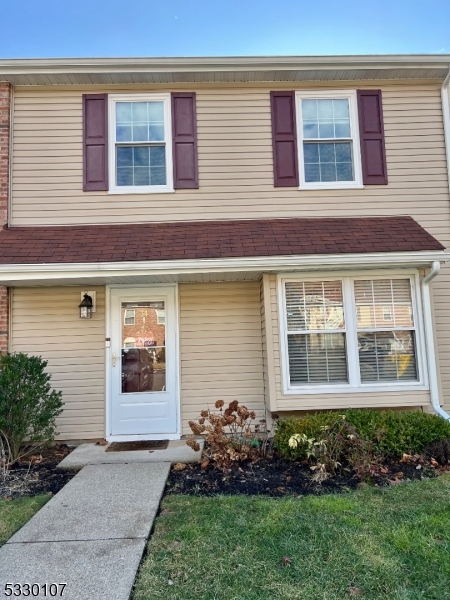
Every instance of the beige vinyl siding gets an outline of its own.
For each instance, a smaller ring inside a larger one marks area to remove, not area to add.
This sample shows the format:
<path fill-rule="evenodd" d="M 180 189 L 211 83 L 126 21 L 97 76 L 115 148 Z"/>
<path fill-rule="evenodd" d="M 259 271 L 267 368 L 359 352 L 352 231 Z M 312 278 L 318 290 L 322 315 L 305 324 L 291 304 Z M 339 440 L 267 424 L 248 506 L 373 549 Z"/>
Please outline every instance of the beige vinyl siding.
<path fill-rule="evenodd" d="M 450 246 L 450 206 L 440 91 L 442 81 L 426 81 L 332 82 L 328 83 L 216 84 L 121 86 L 90 86 L 16 87 L 14 105 L 11 220 L 14 225 L 65 225 L 103 223 L 146 222 L 242 218 L 410 215 L 446 246 Z M 105 192 L 82 193 L 82 92 L 170 91 L 183 89 L 197 92 L 199 172 L 200 189 L 180 190 L 167 194 L 110 195 Z M 269 91 L 279 89 L 321 89 L 381 88 L 386 138 L 386 152 L 389 184 L 350 190 L 299 190 L 295 188 L 273 188 L 273 173 Z M 433 284 L 435 324 L 444 406 L 450 412 L 450 311 L 448 300 L 450 285 L 450 266 L 445 266 Z"/>
<path fill-rule="evenodd" d="M 81 287 L 44 287 L 42 288 L 13 288 L 12 293 L 11 336 L 11 350 L 41 356 L 48 361 L 47 371 L 52 374 L 52 388 L 63 391 L 64 411 L 57 421 L 59 438 L 64 440 L 104 438 L 105 432 L 105 287 L 90 287 L 96 292 L 96 311 L 90 320 L 79 319 L 79 308 Z"/>
<path fill-rule="evenodd" d="M 272 150 L 269 91 L 279 88 L 315 88 L 314 84 L 294 86 L 290 84 L 242 85 L 190 86 L 197 94 L 198 147 L 200 188 L 196 190 L 180 190 L 167 194 L 110 195 L 106 192 L 82 192 L 82 92 L 166 91 L 183 87 L 145 86 L 91 88 L 47 87 L 16 87 L 14 103 L 14 147 L 12 177 L 12 223 L 18 225 L 64 225 L 71 224 L 241 218 L 341 216 L 367 215 L 412 214 L 426 227 L 443 228 L 438 213 L 448 200 L 440 90 L 440 82 L 360 83 L 342 84 L 343 88 L 382 86 L 389 182 L 389 186 L 373 186 L 360 190 L 299 191 L 295 188 L 273 188 Z M 443 225 L 448 236 L 449 223 Z M 334 83 L 326 88 L 339 87 Z"/>
<path fill-rule="evenodd" d="M 273 342 L 273 363 L 269 365 L 269 378 L 273 378 L 275 399 L 270 398 L 272 410 L 281 411 L 303 411 L 324 409 L 355 408 L 375 408 L 428 406 L 430 402 L 430 396 L 428 391 L 422 391 L 377 393 L 373 392 L 306 394 L 283 394 L 281 360 L 279 320 L 277 294 L 277 276 L 266 274 L 264 277 L 265 289 L 269 291 L 267 295 L 266 312 L 270 314 Z"/>
<path fill-rule="evenodd" d="M 202 409 L 207 408 L 214 409 L 215 400 L 222 399 L 227 403 L 236 399 L 250 409 L 256 411 L 259 419 L 264 417 L 264 388 L 261 337 L 260 298 L 260 285 L 258 281 L 241 282 L 180 284 L 179 288 L 182 430 L 183 434 L 191 433 L 188 422 L 198 417 Z"/>

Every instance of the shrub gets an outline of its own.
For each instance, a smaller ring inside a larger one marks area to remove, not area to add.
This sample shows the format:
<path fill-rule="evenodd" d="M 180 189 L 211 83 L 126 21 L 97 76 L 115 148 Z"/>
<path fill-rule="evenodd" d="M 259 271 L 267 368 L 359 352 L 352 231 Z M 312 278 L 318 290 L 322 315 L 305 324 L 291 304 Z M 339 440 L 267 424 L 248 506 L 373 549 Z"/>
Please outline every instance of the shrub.
<path fill-rule="evenodd" d="M 189 421 L 189 425 L 194 435 L 188 439 L 186 443 L 197 452 L 200 447 L 194 436 L 204 435 L 205 439 L 205 447 L 201 467 L 206 468 L 210 463 L 222 470 L 226 470 L 248 460 L 256 460 L 267 453 L 269 445 L 268 431 L 265 426 L 265 421 L 261 420 L 259 424 L 252 425 L 256 418 L 256 414 L 234 400 L 225 410 L 223 408 L 225 404 L 223 400 L 217 400 L 214 407 L 220 412 L 215 413 L 207 409 L 202 411 L 197 421 Z"/>
<path fill-rule="evenodd" d="M 294 433 L 290 438 L 288 444 L 291 449 L 298 450 L 305 453 L 307 459 L 313 462 L 311 469 L 315 472 L 314 479 L 319 481 L 324 479 L 330 474 L 334 474 L 337 468 L 343 465 L 350 465 L 361 479 L 369 478 L 379 469 L 380 457 L 373 451 L 373 443 L 369 441 L 358 433 L 354 427 L 348 423 L 344 415 L 334 415 L 334 421 L 329 425 L 320 426 L 320 439 L 308 438 L 305 434 Z"/>
<path fill-rule="evenodd" d="M 416 411 L 383 411 L 364 409 L 350 409 L 338 412 L 326 412 L 308 415 L 300 418 L 279 419 L 274 444 L 283 457 L 291 459 L 306 459 L 305 447 L 301 446 L 294 448 L 289 447 L 289 440 L 293 434 L 304 434 L 309 438 L 321 439 L 321 427 L 329 427 L 333 425 L 339 415 L 343 415 L 349 425 L 353 427 L 358 434 L 372 444 L 373 453 L 388 458 L 400 458 L 404 453 L 409 454 L 422 453 L 428 444 L 450 438 L 450 423 L 435 415 L 423 413 Z"/>
<path fill-rule="evenodd" d="M 47 362 L 40 357 L 27 355 L 23 353 L 7 353 L 0 356 L 0 431 L 6 442 L 4 446 L 8 449 L 9 459 L 11 463 L 21 457 L 31 453 L 40 445 L 51 442 L 54 438 L 55 430 L 55 419 L 62 411 L 62 393 L 51 389 L 50 381 L 51 377 L 45 370 Z"/>

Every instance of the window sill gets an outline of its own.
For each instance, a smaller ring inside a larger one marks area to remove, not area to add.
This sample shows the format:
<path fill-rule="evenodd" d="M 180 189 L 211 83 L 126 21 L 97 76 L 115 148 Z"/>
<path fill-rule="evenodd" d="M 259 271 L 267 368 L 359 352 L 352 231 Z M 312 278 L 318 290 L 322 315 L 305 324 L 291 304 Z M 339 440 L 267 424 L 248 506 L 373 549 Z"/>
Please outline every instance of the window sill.
<path fill-rule="evenodd" d="M 352 183 L 344 185 L 336 184 L 337 183 L 332 183 L 328 185 L 320 184 L 322 185 L 308 184 L 302 183 L 298 188 L 300 191 L 305 190 L 311 191 L 312 190 L 336 190 L 359 189 L 364 189 L 364 185 L 359 183 Z"/>
<path fill-rule="evenodd" d="M 108 191 L 109 194 L 123 195 L 140 194 L 156 194 L 173 193 L 176 191 L 172 188 L 147 188 L 149 187 L 141 188 L 134 188 L 123 187 L 119 188 L 113 188 Z"/>
<path fill-rule="evenodd" d="M 335 387 L 337 386 L 305 387 L 293 387 L 283 390 L 283 395 L 302 395 L 329 394 L 343 394 L 366 393 L 379 393 L 400 392 L 429 391 L 429 386 L 425 385 L 421 382 L 405 384 L 378 385 L 373 384 L 357 387 L 345 386 Z"/>

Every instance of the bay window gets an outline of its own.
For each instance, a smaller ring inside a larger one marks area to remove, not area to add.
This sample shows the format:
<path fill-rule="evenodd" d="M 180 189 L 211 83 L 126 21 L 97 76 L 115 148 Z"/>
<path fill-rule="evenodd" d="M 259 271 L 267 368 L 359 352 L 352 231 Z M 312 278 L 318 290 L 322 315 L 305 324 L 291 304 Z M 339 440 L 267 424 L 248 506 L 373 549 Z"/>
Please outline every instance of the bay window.
<path fill-rule="evenodd" d="M 293 278 L 281 278 L 280 285 L 282 307 L 281 324 L 283 344 L 282 349 L 285 390 L 289 394 L 304 389 L 310 391 L 335 391 L 411 387 L 424 386 L 419 337 L 419 322 L 415 292 L 415 275 L 383 276 L 373 277 L 307 278 L 302 280 Z"/>

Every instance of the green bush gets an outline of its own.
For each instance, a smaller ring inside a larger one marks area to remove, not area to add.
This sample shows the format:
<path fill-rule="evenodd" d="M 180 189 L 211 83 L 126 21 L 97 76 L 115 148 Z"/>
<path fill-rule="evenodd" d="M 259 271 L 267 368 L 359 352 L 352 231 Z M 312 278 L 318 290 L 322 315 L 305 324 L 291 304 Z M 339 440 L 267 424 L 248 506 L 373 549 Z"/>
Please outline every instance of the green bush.
<path fill-rule="evenodd" d="M 423 452 L 427 444 L 446 439 L 450 439 L 450 422 L 443 420 L 440 416 L 414 411 L 383 411 L 363 409 L 348 409 L 343 411 L 323 412 L 309 415 L 299 418 L 279 419 L 276 430 L 274 445 L 283 457 L 291 459 L 302 459 L 306 458 L 304 447 L 290 448 L 288 441 L 293 434 L 304 434 L 309 438 L 321 439 L 322 435 L 321 427 L 326 426 L 331 427 L 339 415 L 345 415 L 346 420 L 357 432 L 360 436 L 372 443 L 373 451 L 387 458 L 400 458 L 403 453 L 412 454 Z"/>
<path fill-rule="evenodd" d="M 40 357 L 27 355 L 23 353 L 7 353 L 0 356 L 0 433 L 5 439 L 10 462 L 14 462 L 19 457 L 31 452 L 39 445 L 50 442 L 54 439 L 55 431 L 55 419 L 62 411 L 62 392 L 52 390 L 50 383 L 51 376 L 44 371 L 48 363 Z"/>

